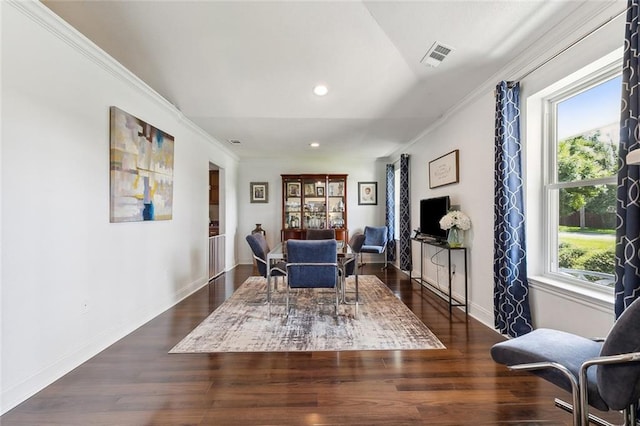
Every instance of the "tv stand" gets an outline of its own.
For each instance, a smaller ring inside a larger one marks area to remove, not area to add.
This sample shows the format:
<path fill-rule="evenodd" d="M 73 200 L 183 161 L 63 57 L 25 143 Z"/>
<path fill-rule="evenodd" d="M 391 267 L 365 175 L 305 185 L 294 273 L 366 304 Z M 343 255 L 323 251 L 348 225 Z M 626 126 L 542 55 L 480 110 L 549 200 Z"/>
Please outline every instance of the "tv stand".
<path fill-rule="evenodd" d="M 467 259 L 467 247 L 451 247 L 445 242 L 437 242 L 439 241 L 417 237 L 411 239 L 420 243 L 420 273 L 419 277 L 412 277 L 412 271 L 409 272 L 410 280 L 417 282 L 422 288 L 426 288 L 449 303 L 449 312 L 452 313 L 452 307 L 463 307 L 468 315 L 468 282 Z M 423 278 L 424 245 L 429 245 L 441 248 L 443 250 L 447 250 L 448 268 L 448 294 L 439 289 L 439 288 Z M 453 297 L 452 290 L 453 275 L 451 265 L 452 251 L 462 251 L 464 258 L 464 301 L 460 301 Z"/>

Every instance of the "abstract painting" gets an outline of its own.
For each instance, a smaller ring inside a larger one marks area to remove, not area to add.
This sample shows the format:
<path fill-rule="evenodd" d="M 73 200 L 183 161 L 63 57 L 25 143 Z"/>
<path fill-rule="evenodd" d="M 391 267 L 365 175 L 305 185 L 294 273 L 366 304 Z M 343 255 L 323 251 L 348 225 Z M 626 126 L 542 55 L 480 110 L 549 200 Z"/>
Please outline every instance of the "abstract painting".
<path fill-rule="evenodd" d="M 172 220 L 174 149 L 174 137 L 156 128 L 119 108 L 112 106 L 110 110 L 110 222 L 119 222 Z"/>

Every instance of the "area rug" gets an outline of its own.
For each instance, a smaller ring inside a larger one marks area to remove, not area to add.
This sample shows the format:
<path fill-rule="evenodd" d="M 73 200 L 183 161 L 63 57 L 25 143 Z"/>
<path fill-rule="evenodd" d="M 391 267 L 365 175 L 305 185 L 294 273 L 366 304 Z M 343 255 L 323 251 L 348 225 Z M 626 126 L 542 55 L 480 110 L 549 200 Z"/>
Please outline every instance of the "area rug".
<path fill-rule="evenodd" d="M 289 316 L 285 317 L 284 290 L 281 283 L 274 296 L 270 316 L 266 304 L 255 302 L 264 297 L 266 279 L 259 277 L 249 277 L 236 292 L 172 349 L 170 353 L 260 352 L 335 351 L 368 350 L 400 350 L 441 349 L 446 348 L 439 340 L 376 276 L 359 276 L 360 303 L 357 317 L 353 318 L 355 306 L 340 304 L 338 318 L 334 315 L 335 307 L 330 300 L 334 294 L 325 290 L 293 290 Z M 350 298 L 355 288 L 354 277 L 347 279 L 346 289 Z"/>

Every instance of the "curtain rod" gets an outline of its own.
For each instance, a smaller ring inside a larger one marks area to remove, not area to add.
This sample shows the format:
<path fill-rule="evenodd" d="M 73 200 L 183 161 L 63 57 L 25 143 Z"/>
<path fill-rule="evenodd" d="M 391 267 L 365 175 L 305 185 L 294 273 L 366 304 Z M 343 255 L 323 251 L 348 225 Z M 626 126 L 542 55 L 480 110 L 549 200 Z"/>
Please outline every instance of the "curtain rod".
<path fill-rule="evenodd" d="M 558 57 L 589 37 L 594 34 L 607 25 L 612 21 L 620 16 L 629 10 L 629 6 L 621 11 L 614 15 L 580 38 L 576 40 L 555 54 L 532 69 L 526 72 L 515 81 L 520 81 Z"/>

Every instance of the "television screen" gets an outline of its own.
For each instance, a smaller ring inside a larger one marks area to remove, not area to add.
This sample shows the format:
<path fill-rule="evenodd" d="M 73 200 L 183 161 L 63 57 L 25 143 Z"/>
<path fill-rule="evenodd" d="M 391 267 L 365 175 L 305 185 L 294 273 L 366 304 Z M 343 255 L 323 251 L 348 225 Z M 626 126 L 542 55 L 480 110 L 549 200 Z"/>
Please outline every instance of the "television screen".
<path fill-rule="evenodd" d="M 420 233 L 424 236 L 431 238 L 437 241 L 444 241 L 447 237 L 447 231 L 440 228 L 439 220 L 448 213 L 450 206 L 450 200 L 449 196 L 441 196 L 443 197 L 438 197 L 420 200 Z"/>

